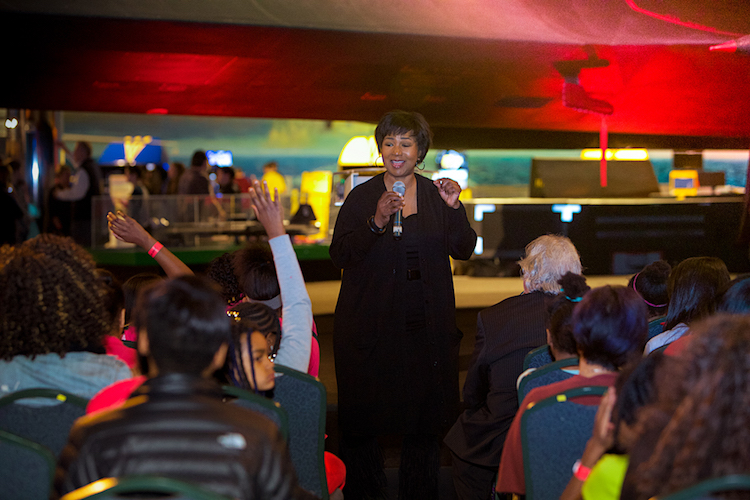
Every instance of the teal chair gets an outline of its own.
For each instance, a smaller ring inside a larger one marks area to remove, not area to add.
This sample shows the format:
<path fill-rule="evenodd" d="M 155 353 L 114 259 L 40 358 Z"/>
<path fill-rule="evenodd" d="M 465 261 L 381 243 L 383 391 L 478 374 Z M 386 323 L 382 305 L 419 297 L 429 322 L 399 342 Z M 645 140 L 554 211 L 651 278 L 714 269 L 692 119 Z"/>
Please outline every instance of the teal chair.
<path fill-rule="evenodd" d="M 694 500 L 714 498 L 714 494 L 721 492 L 736 491 L 742 491 L 746 492 L 743 498 L 750 497 L 750 475 L 728 475 L 726 476 L 705 480 L 695 485 L 674 493 L 665 496 L 655 497 L 659 500 Z"/>
<path fill-rule="evenodd" d="M 529 352 L 524 359 L 523 366 L 523 371 L 524 371 L 530 368 L 539 368 L 553 362 L 553 360 L 549 350 L 549 344 L 544 345 L 529 351 Z"/>
<path fill-rule="evenodd" d="M 290 454 L 300 485 L 324 500 L 329 499 L 325 470 L 324 454 L 325 442 L 325 430 L 327 403 L 325 387 L 317 378 L 277 364 L 274 368 L 277 374 L 274 398 L 286 411 L 289 417 L 289 446 Z"/>
<path fill-rule="evenodd" d="M 230 500 L 229 498 L 206 490 L 198 486 L 178 480 L 157 476 L 131 476 L 119 478 L 104 478 L 77 489 L 64 495 L 60 500 L 81 500 L 85 499 L 112 500 L 135 498 L 142 500 L 158 499 L 163 500 Z"/>
<path fill-rule="evenodd" d="M 289 440 L 289 419 L 287 413 L 278 403 L 258 395 L 234 386 L 223 386 L 224 394 L 228 401 L 239 406 L 252 410 L 268 418 L 276 424 L 285 440 Z"/>
<path fill-rule="evenodd" d="M 11 499 L 40 500 L 48 500 L 55 474 L 56 461 L 55 457 L 49 449 L 28 439 L 0 429 L 0 493 L 0 497 Z"/>
<path fill-rule="evenodd" d="M 579 362 L 578 358 L 571 358 L 553 362 L 536 369 L 525 376 L 518 385 L 518 400 L 520 405 L 523 399 L 532 389 L 568 379 L 575 374 L 563 370 L 565 368 L 577 366 Z"/>
<path fill-rule="evenodd" d="M 585 386 L 560 393 L 540 401 L 525 410 L 521 420 L 521 437 L 527 500 L 542 500 L 559 498 L 572 476 L 572 467 L 575 461 L 581 457 L 586 444 L 592 433 L 598 405 L 582 405 L 570 400 L 582 396 L 602 396 L 608 387 L 598 386 Z"/>
<path fill-rule="evenodd" d="M 67 441 L 69 432 L 76 419 L 84 415 L 88 400 L 79 396 L 57 389 L 40 388 L 18 391 L 0 398 L 0 429 L 7 431 L 40 444 L 49 449 L 58 458 Z M 39 398 L 50 400 L 55 404 L 40 406 L 30 406 L 21 403 L 26 399 Z"/>

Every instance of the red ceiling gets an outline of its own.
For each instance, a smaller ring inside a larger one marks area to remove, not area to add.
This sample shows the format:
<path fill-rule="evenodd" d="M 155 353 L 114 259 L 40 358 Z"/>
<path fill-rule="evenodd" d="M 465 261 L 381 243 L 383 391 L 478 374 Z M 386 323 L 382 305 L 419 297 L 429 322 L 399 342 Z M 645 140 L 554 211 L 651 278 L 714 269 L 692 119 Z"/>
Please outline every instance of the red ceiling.
<path fill-rule="evenodd" d="M 12 48 L 0 98 L 0 107 L 141 113 L 160 107 L 172 114 L 376 121 L 385 111 L 395 108 L 418 110 L 437 128 L 475 145 L 505 147 L 533 145 L 535 138 L 545 146 L 549 137 L 581 143 L 595 141 L 601 117 L 563 107 L 562 98 L 563 78 L 553 66 L 554 61 L 585 59 L 588 51 L 610 62 L 607 67 L 581 70 L 579 80 L 592 97 L 610 102 L 615 112 L 607 118 L 609 130 L 616 140 L 647 142 L 657 135 L 670 147 L 750 146 L 750 56 L 710 52 L 707 45 L 596 45 L 587 49 L 580 45 L 360 32 L 159 21 L 6 14 L 6 38 L 23 41 Z"/>

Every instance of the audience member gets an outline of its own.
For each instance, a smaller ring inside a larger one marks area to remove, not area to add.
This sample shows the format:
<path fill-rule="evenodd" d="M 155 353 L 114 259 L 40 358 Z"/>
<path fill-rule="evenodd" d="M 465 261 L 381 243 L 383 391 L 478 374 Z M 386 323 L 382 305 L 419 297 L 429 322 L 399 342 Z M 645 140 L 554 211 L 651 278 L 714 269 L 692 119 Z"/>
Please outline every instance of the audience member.
<path fill-rule="evenodd" d="M 139 337 L 138 350 L 149 358 L 149 378 L 120 409 L 93 414 L 79 419 L 74 426 L 60 460 L 55 485 L 58 494 L 64 494 L 103 477 L 146 474 L 161 475 L 197 484 L 216 493 L 238 499 L 274 499 L 303 498 L 312 496 L 299 489 L 283 438 L 274 424 L 260 415 L 238 406 L 223 404 L 221 387 L 209 379 L 214 370 L 224 364 L 231 326 L 222 300 L 207 278 L 184 276 L 158 284 L 138 298 L 137 328 L 145 333 Z"/>
<path fill-rule="evenodd" d="M 235 319 L 232 330 L 232 340 L 230 344 L 225 372 L 231 384 L 266 397 L 275 386 L 275 374 L 271 360 L 274 351 L 269 349 L 267 340 L 270 335 L 279 335 L 279 321 L 274 311 L 262 304 L 252 302 L 240 304 L 228 313 Z M 326 451 L 324 457 L 329 494 L 334 498 L 343 498 L 342 490 L 345 482 L 345 466 L 339 458 Z"/>
<path fill-rule="evenodd" d="M 272 198 L 266 186 L 256 181 L 249 192 L 256 216 L 266 230 L 272 251 L 270 255 L 248 250 L 237 252 L 234 267 L 245 297 L 243 300 L 261 302 L 275 310 L 281 307 L 282 329 L 279 349 L 275 362 L 302 372 L 310 372 L 311 364 L 316 377 L 319 364 L 319 348 L 313 336 L 313 327 L 311 303 L 296 255 L 283 225 L 283 211 L 278 193 Z M 274 267 L 276 276 L 274 280 Z"/>
<path fill-rule="evenodd" d="M 551 357 L 554 361 L 574 358 L 578 358 L 577 348 L 573 332 L 572 314 L 575 305 L 582 300 L 583 295 L 591 288 L 586 284 L 586 278 L 581 275 L 568 272 L 558 281 L 562 291 L 557 295 L 550 305 L 548 311 L 547 343 Z M 537 369 L 532 367 L 528 369 L 519 376 L 517 384 L 519 388 L 523 378 Z M 565 367 L 564 371 L 574 375 L 579 373 L 577 365 Z"/>
<path fill-rule="evenodd" d="M 622 485 L 628 464 L 628 451 L 634 446 L 637 435 L 637 419 L 642 408 L 656 401 L 656 384 L 658 372 L 665 361 L 665 356 L 659 352 L 626 365 L 619 374 L 615 386 L 609 389 L 601 401 L 596 416 L 593 431 L 580 460 L 579 472 L 572 477 L 560 500 L 616 500 L 620 498 Z"/>
<path fill-rule="evenodd" d="M 123 283 L 123 290 L 125 302 L 124 319 L 124 325 L 121 339 L 126 341 L 133 342 L 137 341 L 137 332 L 135 328 L 133 313 L 138 295 L 143 289 L 147 288 L 157 281 L 162 281 L 164 278 L 155 273 L 145 272 L 147 273 L 139 273 L 131 277 Z"/>
<path fill-rule="evenodd" d="M 720 314 L 715 317 L 695 323 L 691 328 L 693 340 L 681 358 L 668 358 L 674 361 L 666 365 L 668 371 L 659 378 L 657 402 L 645 409 L 639 416 L 638 425 L 641 431 L 637 437 L 623 487 L 622 498 L 626 500 L 666 496 L 708 479 L 734 474 L 746 474 L 750 467 L 750 450 L 747 445 L 750 414 L 750 320 L 746 315 Z M 747 492 L 728 494 L 727 498 L 747 498 Z"/>
<path fill-rule="evenodd" d="M 127 364 L 133 370 L 137 370 L 137 354 L 135 349 L 126 346 L 121 342 L 121 337 L 124 330 L 125 300 L 123 289 L 121 284 L 111 272 L 105 269 L 97 268 L 95 271 L 98 278 L 102 285 L 103 291 L 102 299 L 104 303 L 110 325 L 109 329 L 102 338 L 102 344 L 106 353 L 117 357 Z"/>
<path fill-rule="evenodd" d="M 119 359 L 105 354 L 101 340 L 109 331 L 111 323 L 102 298 L 103 291 L 101 282 L 96 278 L 94 261 L 86 251 L 68 238 L 51 235 L 41 235 L 13 248 L 7 247 L 0 253 L 0 382 L 0 395 L 35 387 L 61 388 L 85 398 L 90 398 L 100 389 L 114 382 L 132 376 L 129 367 Z"/>
<path fill-rule="evenodd" d="M 723 261 L 714 257 L 693 257 L 680 262 L 672 271 L 669 277 L 668 286 L 669 304 L 664 332 L 652 338 L 646 345 L 645 355 L 678 339 L 687 333 L 691 322 L 707 317 L 714 312 L 717 295 L 730 280 L 729 272 Z"/>
<path fill-rule="evenodd" d="M 573 311 L 574 335 L 579 356 L 579 374 L 563 381 L 534 389 L 524 398 L 508 432 L 499 467 L 496 491 L 519 494 L 526 494 L 521 437 L 521 420 L 526 409 L 532 404 L 567 390 L 585 386 L 612 386 L 616 379 L 617 369 L 641 355 L 647 333 L 646 308 L 640 297 L 632 288 L 619 286 L 604 286 L 589 291 Z M 600 404 L 600 397 L 581 397 L 580 404 Z M 549 457 L 553 462 L 556 457 Z"/>
<path fill-rule="evenodd" d="M 729 282 L 719 294 L 717 299 L 716 312 L 734 314 L 750 314 L 750 274 L 744 274 Z M 668 356 L 681 356 L 684 351 L 693 339 L 693 336 L 688 333 L 668 345 L 664 351 Z"/>
<path fill-rule="evenodd" d="M 222 296 L 226 302 L 228 309 L 239 303 L 244 297 L 243 293 L 235 272 L 234 267 L 235 254 L 227 252 L 213 259 L 209 264 L 207 268 L 206 273 L 209 278 L 220 286 Z"/>
<path fill-rule="evenodd" d="M 737 277 L 729 283 L 724 291 L 720 295 L 717 306 L 717 312 L 723 312 L 733 314 L 746 314 L 750 313 L 750 274 L 744 274 Z"/>
<path fill-rule="evenodd" d="M 628 285 L 634 289 L 642 298 L 648 309 L 649 331 L 648 340 L 661 333 L 666 322 L 664 318 L 666 315 L 669 303 L 668 288 L 668 279 L 671 271 L 671 267 L 665 260 L 658 260 L 647 265 L 641 271 L 630 278 Z"/>
<path fill-rule="evenodd" d="M 547 312 L 550 304 L 560 290 L 559 280 L 568 272 L 580 274 L 582 270 L 578 253 L 570 240 L 563 236 L 545 235 L 534 240 L 526 248 L 526 255 L 520 262 L 524 291 L 522 295 L 508 298 L 478 314 L 475 347 L 464 388 L 464 403 L 468 406 L 447 434 L 445 442 L 452 452 L 454 485 L 460 498 L 487 498 L 499 464 L 506 435 L 518 408 L 516 382 L 523 369 L 523 359 L 529 351 L 544 344 L 546 340 Z"/>
<path fill-rule="evenodd" d="M 179 179 L 178 188 L 178 194 L 187 195 L 206 195 L 210 194 L 210 184 L 207 175 L 207 171 L 209 167 L 208 161 L 205 152 L 200 149 L 194 152 L 189 169 L 185 171 Z"/>

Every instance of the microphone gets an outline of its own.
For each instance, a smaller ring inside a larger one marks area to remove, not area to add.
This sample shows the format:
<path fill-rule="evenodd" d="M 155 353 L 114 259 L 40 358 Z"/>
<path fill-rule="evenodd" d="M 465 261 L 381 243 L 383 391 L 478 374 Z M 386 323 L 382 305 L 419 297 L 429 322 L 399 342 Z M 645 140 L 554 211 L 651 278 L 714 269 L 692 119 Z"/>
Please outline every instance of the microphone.
<path fill-rule="evenodd" d="M 402 220 L 402 211 L 401 209 L 395 214 L 394 218 L 393 227 L 393 237 L 397 240 L 401 239 L 403 231 Z M 403 198 L 405 194 L 405 184 L 401 181 L 396 181 L 393 185 L 392 190 Z"/>

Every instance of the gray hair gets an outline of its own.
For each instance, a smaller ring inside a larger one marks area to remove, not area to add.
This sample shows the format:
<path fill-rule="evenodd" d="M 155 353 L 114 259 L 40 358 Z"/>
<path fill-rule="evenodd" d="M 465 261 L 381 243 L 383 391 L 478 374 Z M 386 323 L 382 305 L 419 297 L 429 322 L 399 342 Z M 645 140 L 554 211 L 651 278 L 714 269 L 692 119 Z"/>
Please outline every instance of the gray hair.
<path fill-rule="evenodd" d="M 575 274 L 582 274 L 582 268 L 578 252 L 569 238 L 557 235 L 545 235 L 537 238 L 527 245 L 525 249 L 525 256 L 519 263 L 526 288 L 529 292 L 538 290 L 551 293 L 560 293 L 560 287 L 558 280 L 569 271 Z"/>

